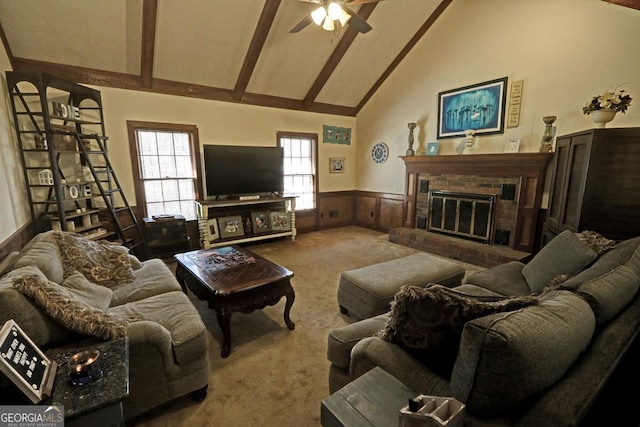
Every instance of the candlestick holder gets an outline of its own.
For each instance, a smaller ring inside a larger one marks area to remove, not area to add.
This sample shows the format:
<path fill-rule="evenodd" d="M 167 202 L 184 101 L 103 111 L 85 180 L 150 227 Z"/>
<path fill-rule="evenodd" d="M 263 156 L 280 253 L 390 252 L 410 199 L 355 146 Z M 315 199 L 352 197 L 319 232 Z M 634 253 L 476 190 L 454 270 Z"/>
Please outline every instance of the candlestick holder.
<path fill-rule="evenodd" d="M 415 152 L 413 148 L 414 140 L 414 136 L 413 132 L 417 124 L 412 122 L 407 124 L 409 131 L 408 142 L 409 146 L 406 152 L 406 156 L 411 156 L 415 155 Z"/>

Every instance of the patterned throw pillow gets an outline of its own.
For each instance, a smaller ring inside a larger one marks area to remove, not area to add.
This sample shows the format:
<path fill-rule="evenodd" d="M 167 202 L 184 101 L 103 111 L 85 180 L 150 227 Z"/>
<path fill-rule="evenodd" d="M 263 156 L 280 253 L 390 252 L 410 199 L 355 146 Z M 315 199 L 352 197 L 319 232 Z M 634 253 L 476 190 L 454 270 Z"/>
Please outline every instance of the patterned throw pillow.
<path fill-rule="evenodd" d="M 615 241 L 606 238 L 600 234 L 593 231 L 586 230 L 575 234 L 576 237 L 584 244 L 595 252 L 599 256 L 613 248 L 615 245 Z"/>
<path fill-rule="evenodd" d="M 81 272 L 90 282 L 108 287 L 113 287 L 120 284 L 130 282 L 135 279 L 132 268 L 128 248 L 114 243 L 103 241 L 92 241 L 74 233 L 62 232 L 57 232 L 56 236 L 62 257 L 65 279 L 75 272 Z"/>
<path fill-rule="evenodd" d="M 95 336 L 105 340 L 109 340 L 123 337 L 127 335 L 127 320 L 92 307 L 81 301 L 74 298 L 70 291 L 55 283 L 33 274 L 29 274 L 14 279 L 13 284 L 20 292 L 29 297 L 51 318 L 66 328 L 78 333 Z"/>
<path fill-rule="evenodd" d="M 431 284 L 426 287 L 404 285 L 396 294 L 391 304 L 391 312 L 385 328 L 376 335 L 400 346 L 444 378 L 449 378 L 457 353 L 461 335 L 466 321 L 494 313 L 515 310 L 536 303 L 538 298 L 530 296 L 506 298 L 500 301 L 490 302 L 481 301 L 457 293 L 452 289 L 436 284 Z"/>

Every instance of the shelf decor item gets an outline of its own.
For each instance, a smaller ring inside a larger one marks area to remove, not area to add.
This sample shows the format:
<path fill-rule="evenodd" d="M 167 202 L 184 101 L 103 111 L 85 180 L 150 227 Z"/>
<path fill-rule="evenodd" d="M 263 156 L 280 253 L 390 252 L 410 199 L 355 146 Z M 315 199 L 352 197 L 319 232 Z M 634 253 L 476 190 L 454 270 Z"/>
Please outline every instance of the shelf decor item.
<path fill-rule="evenodd" d="M 267 211 L 251 211 L 251 218 L 253 233 L 262 233 L 270 231 L 270 227 L 268 213 Z"/>
<path fill-rule="evenodd" d="M 603 94 L 594 96 L 583 106 L 583 114 L 590 115 L 597 128 L 604 128 L 606 124 L 614 119 L 617 112 L 621 112 L 625 114 L 630 105 L 633 98 L 624 90 L 619 90 L 617 86 L 613 91 L 606 90 Z"/>
<path fill-rule="evenodd" d="M 280 211 L 272 211 L 269 215 L 270 221 L 270 225 L 272 230 L 287 231 L 291 229 L 290 221 L 290 217 L 288 212 Z"/>
<path fill-rule="evenodd" d="M 556 121 L 557 117 L 555 116 L 544 116 L 543 120 L 545 124 L 545 129 L 542 137 L 541 146 L 538 152 L 551 152 L 553 147 L 552 148 L 552 143 L 555 133 L 555 131 L 552 125 Z"/>
<path fill-rule="evenodd" d="M 472 154 L 474 150 L 475 136 L 475 130 L 471 129 L 467 129 L 469 130 L 465 130 L 465 147 L 463 151 L 462 150 L 462 154 Z"/>
<path fill-rule="evenodd" d="M 224 217 L 218 218 L 219 231 L 222 238 L 235 237 L 244 235 L 244 229 L 243 222 L 241 216 L 237 215 L 237 216 Z"/>
<path fill-rule="evenodd" d="M 439 150 L 439 142 L 431 142 L 427 144 L 426 155 L 430 156 L 437 155 Z"/>
<path fill-rule="evenodd" d="M 506 93 L 505 89 L 508 78 L 504 77 L 498 79 L 438 93 L 438 117 L 437 138 L 453 138 L 463 136 L 466 130 L 473 129 L 478 134 L 500 134 L 504 132 L 504 122 L 506 99 Z"/>
<path fill-rule="evenodd" d="M 415 155 L 415 152 L 413 148 L 414 140 L 414 136 L 413 132 L 417 124 L 412 122 L 407 124 L 409 130 L 408 143 L 408 148 L 406 152 L 406 156 L 411 156 Z"/>

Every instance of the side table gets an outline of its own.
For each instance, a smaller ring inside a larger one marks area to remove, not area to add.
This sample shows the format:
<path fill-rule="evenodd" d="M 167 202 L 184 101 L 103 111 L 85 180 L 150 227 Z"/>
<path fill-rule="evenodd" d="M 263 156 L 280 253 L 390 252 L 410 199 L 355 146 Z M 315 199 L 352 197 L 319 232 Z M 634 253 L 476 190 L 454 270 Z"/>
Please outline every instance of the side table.
<path fill-rule="evenodd" d="M 100 352 L 99 361 L 103 374 L 98 378 L 87 384 L 80 386 L 75 386 L 70 383 L 69 367 L 66 363 L 73 353 L 89 349 L 85 348 L 75 349 L 69 353 L 66 352 L 56 357 L 60 364 L 57 371 L 50 405 L 63 405 L 65 414 L 65 426 L 69 427 L 78 426 L 124 426 L 124 420 L 122 406 L 122 400 L 129 395 L 129 365 L 128 338 L 124 338 L 100 343 L 90 347 Z"/>
<path fill-rule="evenodd" d="M 419 395 L 390 374 L 379 367 L 375 368 L 353 381 L 323 400 L 321 406 L 321 423 L 323 427 L 380 427 L 397 426 L 399 421 L 399 411 L 407 404 L 408 400 Z"/>

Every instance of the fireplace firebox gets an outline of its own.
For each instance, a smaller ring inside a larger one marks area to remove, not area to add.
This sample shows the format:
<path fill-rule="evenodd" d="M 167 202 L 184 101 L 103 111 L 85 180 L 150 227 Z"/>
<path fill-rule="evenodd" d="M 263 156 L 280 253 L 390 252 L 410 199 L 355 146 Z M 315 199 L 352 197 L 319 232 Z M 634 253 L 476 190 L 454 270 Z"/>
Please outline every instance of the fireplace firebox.
<path fill-rule="evenodd" d="M 473 194 L 445 191 L 429 191 L 428 195 L 429 205 L 429 215 L 427 221 L 427 230 L 429 231 L 487 243 L 491 243 L 494 205 L 496 199 L 496 195 L 478 194 Z"/>

